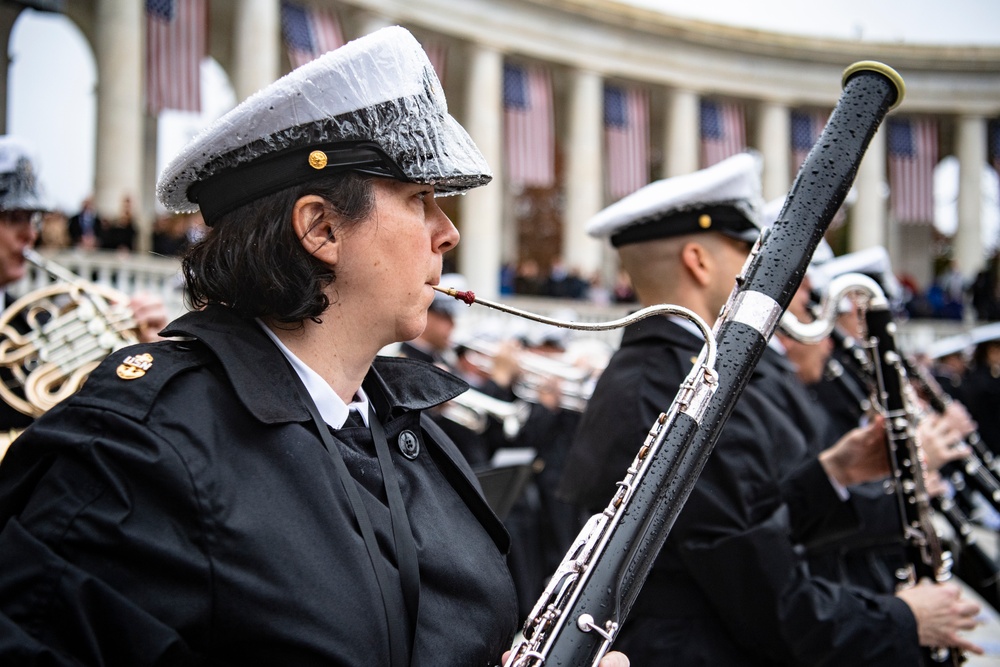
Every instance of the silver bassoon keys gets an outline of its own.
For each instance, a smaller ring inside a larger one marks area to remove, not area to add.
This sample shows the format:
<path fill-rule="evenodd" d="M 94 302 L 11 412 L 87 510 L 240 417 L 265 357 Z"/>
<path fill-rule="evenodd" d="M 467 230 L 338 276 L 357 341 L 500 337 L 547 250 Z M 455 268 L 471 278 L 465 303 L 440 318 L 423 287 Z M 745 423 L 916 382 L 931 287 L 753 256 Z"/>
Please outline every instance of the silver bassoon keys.
<path fill-rule="evenodd" d="M 535 606 L 524 627 L 524 641 L 515 646 L 506 664 L 510 667 L 597 665 L 612 645 L 674 523 L 778 322 L 800 283 L 814 251 L 849 190 L 867 146 L 889 109 L 901 101 L 905 87 L 899 74 L 881 63 L 866 61 L 848 67 L 842 76 L 843 92 L 822 133 L 800 169 L 776 222 L 759 237 L 714 328 L 715 345 L 728 356 L 716 370 L 705 367 L 705 350 L 668 410 L 655 421 L 608 507 L 588 521 Z"/>

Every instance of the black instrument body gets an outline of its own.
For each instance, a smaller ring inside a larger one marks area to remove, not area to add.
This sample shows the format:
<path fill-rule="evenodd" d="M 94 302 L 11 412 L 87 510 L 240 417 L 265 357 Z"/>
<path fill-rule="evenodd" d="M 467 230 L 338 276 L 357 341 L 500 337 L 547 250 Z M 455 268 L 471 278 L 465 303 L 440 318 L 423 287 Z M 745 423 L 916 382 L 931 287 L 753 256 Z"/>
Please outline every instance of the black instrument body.
<path fill-rule="evenodd" d="M 884 416 L 891 469 L 902 522 L 904 545 L 908 567 L 897 573 L 901 587 L 913 586 L 925 578 L 938 583 L 950 579 L 953 564 L 950 553 L 944 550 L 933 523 L 934 510 L 925 483 L 925 468 L 915 431 L 917 408 L 907 396 L 909 380 L 902 357 L 896 348 L 893 316 L 887 308 L 873 308 L 866 311 L 865 320 L 872 350 L 878 395 L 873 399 Z M 936 647 L 924 649 L 929 663 L 959 665 L 965 660 L 959 650 L 949 647 Z"/>
<path fill-rule="evenodd" d="M 973 432 L 964 439 L 971 451 L 970 455 L 960 462 L 950 463 L 942 473 L 949 476 L 957 467 L 971 488 L 979 492 L 996 510 L 1000 511 L 1000 480 L 996 473 L 1000 466 L 977 432 Z M 934 378 L 927 370 L 911 360 L 904 357 L 905 368 L 927 402 L 936 413 L 943 414 L 952 402 L 951 398 L 940 386 Z"/>
<path fill-rule="evenodd" d="M 877 63 L 866 69 L 859 63 L 845 73 L 843 93 L 819 139 L 800 169 L 776 222 L 758 239 L 714 328 L 719 360 L 716 379 L 690 376 L 669 409 L 654 425 L 614 499 L 605 511 L 591 518 L 540 598 L 524 627 L 525 641 L 515 647 L 507 663 L 508 667 L 595 665 L 611 646 L 672 527 L 712 451 L 724 425 L 802 279 L 814 251 L 847 194 L 868 145 L 889 108 L 902 97 L 902 82 L 893 71 Z"/>

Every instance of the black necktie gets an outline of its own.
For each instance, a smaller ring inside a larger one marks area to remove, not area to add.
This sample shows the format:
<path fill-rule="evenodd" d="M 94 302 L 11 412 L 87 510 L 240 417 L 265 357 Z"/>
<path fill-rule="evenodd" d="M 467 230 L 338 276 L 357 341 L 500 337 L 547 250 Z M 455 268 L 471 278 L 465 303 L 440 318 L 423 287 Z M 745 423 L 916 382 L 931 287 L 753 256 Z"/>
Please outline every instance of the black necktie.
<path fill-rule="evenodd" d="M 342 428 L 349 428 L 356 427 L 365 428 L 367 427 L 362 418 L 358 410 L 354 409 L 350 409 L 347 419 Z"/>

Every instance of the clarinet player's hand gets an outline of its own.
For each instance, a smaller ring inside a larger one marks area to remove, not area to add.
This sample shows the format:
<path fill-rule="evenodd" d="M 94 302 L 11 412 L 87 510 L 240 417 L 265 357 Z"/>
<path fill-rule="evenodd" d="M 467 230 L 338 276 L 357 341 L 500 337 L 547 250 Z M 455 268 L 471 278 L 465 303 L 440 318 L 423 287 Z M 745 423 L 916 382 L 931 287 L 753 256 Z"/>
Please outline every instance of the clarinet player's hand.
<path fill-rule="evenodd" d="M 150 293 L 140 292 L 132 296 L 129 305 L 138 328 L 138 337 L 141 342 L 153 342 L 160 339 L 158 333 L 168 325 L 168 312 L 162 299 Z"/>
<path fill-rule="evenodd" d="M 884 418 L 877 414 L 868 425 L 852 429 L 833 445 L 819 454 L 819 459 L 827 475 L 845 487 L 855 484 L 882 478 L 890 473 L 887 451 Z"/>
<path fill-rule="evenodd" d="M 949 583 L 935 584 L 925 580 L 914 586 L 897 592 L 896 596 L 901 599 L 909 606 L 917 621 L 918 636 L 920 645 L 928 647 L 950 647 L 980 655 L 984 652 L 982 648 L 963 638 L 958 632 L 975 629 L 977 623 L 976 616 L 980 610 L 979 605 L 969 599 L 961 597 L 961 591 L 957 585 Z"/>
<path fill-rule="evenodd" d="M 614 651 L 611 651 L 604 656 L 599 663 L 599 667 L 629 667 L 630 664 L 628 658 L 622 653 Z M 502 657 L 501 664 L 506 664 L 506 663 L 511 651 L 506 651 Z"/>
<path fill-rule="evenodd" d="M 953 420 L 946 415 L 930 414 L 922 419 L 917 427 L 917 438 L 923 453 L 926 466 L 929 471 L 937 471 L 948 462 L 968 457 L 971 453 L 971 448 L 962 442 L 963 433 L 961 427 L 955 424 Z"/>

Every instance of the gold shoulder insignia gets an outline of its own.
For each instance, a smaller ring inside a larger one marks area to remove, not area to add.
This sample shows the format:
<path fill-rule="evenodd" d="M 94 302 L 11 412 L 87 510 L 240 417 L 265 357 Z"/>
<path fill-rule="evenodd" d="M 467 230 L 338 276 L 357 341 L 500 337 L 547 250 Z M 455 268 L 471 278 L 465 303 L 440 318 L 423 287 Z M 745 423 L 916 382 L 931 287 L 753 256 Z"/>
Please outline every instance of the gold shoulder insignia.
<path fill-rule="evenodd" d="M 141 377 L 152 367 L 153 358 L 151 354 L 147 353 L 137 355 L 131 355 L 125 358 L 122 363 L 118 366 L 116 371 L 118 376 L 123 379 L 128 380 L 136 379 Z"/>

